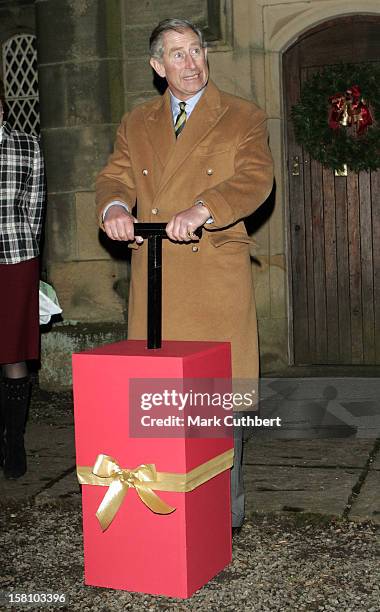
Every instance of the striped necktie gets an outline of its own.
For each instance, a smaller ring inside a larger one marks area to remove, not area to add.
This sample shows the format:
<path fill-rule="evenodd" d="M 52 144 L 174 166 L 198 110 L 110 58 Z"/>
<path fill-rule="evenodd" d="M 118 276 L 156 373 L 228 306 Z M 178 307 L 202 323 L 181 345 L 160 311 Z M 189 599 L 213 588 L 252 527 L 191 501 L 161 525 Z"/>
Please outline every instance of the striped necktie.
<path fill-rule="evenodd" d="M 175 126 L 174 126 L 176 138 L 179 136 L 185 126 L 186 121 L 187 119 L 187 115 L 185 110 L 186 104 L 185 102 L 180 102 L 179 105 L 180 110 L 179 114 L 178 114 L 175 122 Z"/>

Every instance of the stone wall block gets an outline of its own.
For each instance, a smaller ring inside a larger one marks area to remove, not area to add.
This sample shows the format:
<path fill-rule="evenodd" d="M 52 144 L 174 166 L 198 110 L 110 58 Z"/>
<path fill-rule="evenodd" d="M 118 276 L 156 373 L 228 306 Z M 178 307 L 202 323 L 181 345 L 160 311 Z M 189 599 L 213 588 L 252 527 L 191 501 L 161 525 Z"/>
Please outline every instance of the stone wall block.
<path fill-rule="evenodd" d="M 266 86 L 265 64 L 265 56 L 263 51 L 258 49 L 253 49 L 251 55 L 251 78 L 253 94 L 253 98 L 258 105 L 268 114 L 270 113 L 269 104 L 266 99 L 266 91 L 265 84 Z"/>
<path fill-rule="evenodd" d="M 110 255 L 106 247 L 104 236 L 104 232 L 98 227 L 95 203 L 95 192 L 80 192 L 75 194 L 75 215 L 77 231 L 76 234 L 76 248 L 78 259 L 82 261 L 87 260 L 108 260 Z"/>
<path fill-rule="evenodd" d="M 258 49 L 263 49 L 264 45 L 263 16 L 263 2 L 260 0 L 253 0 L 250 2 L 246 2 L 246 0 L 233 0 L 234 16 L 234 30 L 239 38 L 240 44 L 244 44 L 246 46 L 250 46 L 253 50 Z"/>
<path fill-rule="evenodd" d="M 128 24 L 148 24 L 152 28 L 160 21 L 164 19 L 178 16 L 186 18 L 198 24 L 202 25 L 207 22 L 207 0 L 188 0 L 179 6 L 177 2 L 173 3 L 173 0 L 139 0 L 124 0 L 124 9 Z"/>
<path fill-rule="evenodd" d="M 252 269 L 254 286 L 256 305 L 257 315 L 258 319 L 267 317 L 270 309 L 270 291 L 269 268 L 268 264 L 258 255 L 252 263 Z"/>
<path fill-rule="evenodd" d="M 273 52 L 271 53 L 267 52 L 265 56 L 265 68 L 263 66 L 263 71 L 265 70 L 265 83 L 266 87 L 265 94 L 265 103 L 268 115 L 274 118 L 281 118 L 283 113 L 282 104 L 282 98 L 279 94 L 281 91 L 281 82 L 282 76 L 279 67 L 281 64 L 281 57 L 279 53 Z"/>
<path fill-rule="evenodd" d="M 264 255 L 268 255 L 269 251 L 269 224 L 264 222 L 258 229 L 256 229 L 254 223 L 252 228 L 248 225 L 249 232 L 256 244 L 252 254 L 259 259 Z"/>
<path fill-rule="evenodd" d="M 46 167 L 49 191 L 54 192 L 81 191 L 88 191 L 93 189 L 97 173 L 104 165 L 113 148 L 113 143 L 116 126 L 110 125 L 99 125 L 101 126 L 67 129 L 69 128 L 45 130 L 43 134 L 44 149 L 46 153 Z"/>
<path fill-rule="evenodd" d="M 48 196 L 46 219 L 45 243 L 44 254 L 48 261 L 65 261 L 77 258 L 76 231 L 76 223 L 73 193 L 55 193 Z"/>
<path fill-rule="evenodd" d="M 20 32 L 35 34 L 35 8 L 32 3 L 31 5 L 17 6 L 4 8 L 0 8 L 0 43 L 4 42 L 13 35 Z"/>
<path fill-rule="evenodd" d="M 72 384 L 72 354 L 80 352 L 106 344 L 125 340 L 127 336 L 127 326 L 125 322 L 110 323 L 102 321 L 97 323 L 72 323 L 64 322 L 54 324 L 51 330 L 42 329 L 41 342 L 41 368 L 38 375 L 39 385 L 42 389 L 58 390 L 69 389 Z"/>
<path fill-rule="evenodd" d="M 283 158 L 282 122 L 278 119 L 269 119 L 268 124 L 270 148 L 274 159 L 276 186 L 276 202 L 271 216 L 269 221 L 270 227 L 270 248 L 271 254 L 276 254 L 285 253 L 285 233 L 284 196 Z"/>
<path fill-rule="evenodd" d="M 279 371 L 288 366 L 288 324 L 286 318 L 280 319 L 263 318 L 258 320 L 260 355 L 260 366 L 262 374 Z"/>
<path fill-rule="evenodd" d="M 48 270 L 48 280 L 55 287 L 63 313 L 64 320 L 92 321 L 124 321 L 126 314 L 126 305 L 124 300 L 120 298 L 114 288 L 115 284 L 127 277 L 128 270 L 126 265 L 109 259 L 108 261 L 77 261 L 62 263 L 50 263 Z M 94 283 L 94 275 L 96 280 Z"/>
<path fill-rule="evenodd" d="M 232 53 L 217 53 L 210 50 L 208 54 L 208 58 L 210 69 L 210 76 L 220 89 L 232 94 L 235 95 L 236 89 L 236 80 L 235 75 L 236 65 Z M 249 70 L 248 72 L 247 78 L 248 86 L 250 88 L 249 77 Z M 240 64 L 239 66 L 239 72 L 240 70 Z"/>
<path fill-rule="evenodd" d="M 270 267 L 270 314 L 273 319 L 284 319 L 287 313 L 286 284 L 285 256 L 281 255 L 270 257 L 271 266 Z"/>
<path fill-rule="evenodd" d="M 154 73 L 150 65 L 147 57 L 143 59 L 129 60 L 125 61 L 125 81 L 128 92 L 133 93 L 144 91 L 148 91 L 154 89 Z"/>
<path fill-rule="evenodd" d="M 147 63 L 149 55 L 149 38 L 152 30 L 152 26 L 147 24 L 137 26 L 135 25 L 130 25 L 129 19 L 123 33 L 125 57 L 128 58 L 143 58 Z"/>
<path fill-rule="evenodd" d="M 42 63 L 56 63 L 70 61 L 82 61 L 88 59 L 109 57 L 115 54 L 115 44 L 120 47 L 120 27 L 115 17 L 119 14 L 118 8 L 119 0 L 51 0 L 36 3 L 39 39 L 38 43 L 39 53 Z"/>
<path fill-rule="evenodd" d="M 58 127 L 68 127 L 80 125 L 111 123 L 119 120 L 122 113 L 123 87 L 121 76 L 122 71 L 121 62 L 117 60 L 103 60 L 105 61 L 84 62 L 79 64 L 71 63 L 41 66 L 39 71 L 40 97 L 43 109 L 42 122 L 43 128 Z M 112 99 L 115 104 L 111 104 Z"/>

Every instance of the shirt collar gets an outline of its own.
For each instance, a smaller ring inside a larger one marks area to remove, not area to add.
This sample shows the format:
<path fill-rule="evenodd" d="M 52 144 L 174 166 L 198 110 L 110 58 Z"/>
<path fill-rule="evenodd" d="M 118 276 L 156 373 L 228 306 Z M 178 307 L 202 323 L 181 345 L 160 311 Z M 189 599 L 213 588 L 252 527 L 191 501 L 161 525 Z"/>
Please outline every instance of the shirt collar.
<path fill-rule="evenodd" d="M 203 94 L 206 88 L 204 87 L 193 96 L 186 101 L 186 113 L 188 119 L 196 105 Z M 169 89 L 170 96 L 171 108 L 174 122 L 180 111 L 179 104 L 182 100 L 178 99 Z"/>

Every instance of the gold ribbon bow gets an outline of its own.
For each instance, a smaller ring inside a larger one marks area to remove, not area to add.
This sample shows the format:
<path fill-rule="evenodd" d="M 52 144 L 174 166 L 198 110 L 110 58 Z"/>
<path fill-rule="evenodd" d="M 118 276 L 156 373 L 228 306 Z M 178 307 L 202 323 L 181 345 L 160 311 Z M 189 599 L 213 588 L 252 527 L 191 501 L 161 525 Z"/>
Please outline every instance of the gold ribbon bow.
<path fill-rule="evenodd" d="M 157 472 L 154 464 L 143 464 L 132 470 L 121 468 L 118 462 L 108 455 L 99 454 L 93 467 L 77 466 L 77 476 L 80 484 L 104 486 L 108 486 L 109 488 L 98 509 L 96 515 L 103 531 L 110 525 L 119 509 L 129 488 L 135 488 L 140 498 L 149 509 L 158 514 L 169 514 L 175 510 L 155 494 L 153 490 L 169 491 L 186 493 L 191 491 L 232 466 L 234 449 L 232 448 L 198 466 L 185 474 L 161 472 Z"/>
<path fill-rule="evenodd" d="M 97 458 L 92 471 L 94 475 L 103 478 L 111 478 L 112 482 L 97 511 L 96 515 L 103 530 L 107 529 L 111 523 L 119 509 L 127 493 L 129 488 L 134 488 L 142 501 L 151 511 L 160 514 L 169 514 L 176 509 L 170 506 L 155 494 L 149 485 L 157 480 L 157 474 L 155 464 L 143 464 L 132 470 L 121 468 L 117 461 L 108 455 L 100 454 Z"/>

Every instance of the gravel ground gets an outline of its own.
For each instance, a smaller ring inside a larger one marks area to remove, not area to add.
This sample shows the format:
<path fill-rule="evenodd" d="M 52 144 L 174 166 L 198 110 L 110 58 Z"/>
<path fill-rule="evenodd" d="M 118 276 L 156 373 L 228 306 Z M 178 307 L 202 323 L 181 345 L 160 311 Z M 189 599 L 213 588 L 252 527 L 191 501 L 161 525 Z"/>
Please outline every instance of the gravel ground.
<path fill-rule="evenodd" d="M 59 420 L 64 419 L 73 419 L 73 395 L 71 390 L 58 392 L 41 390 L 37 384 L 33 384 L 31 402 L 28 419 L 31 422 L 55 423 Z"/>
<path fill-rule="evenodd" d="M 82 586 L 83 566 L 81 532 L 81 516 L 79 507 L 49 506 L 38 507 L 32 504 L 2 507 L 0 520 L 1 532 L 6 534 L 0 553 L 0 590 L 40 592 L 48 591 L 65 592 L 70 603 L 60 609 L 72 612 L 133 610 L 140 611 L 242 611 L 269 612 L 292 611 L 380 612 L 380 573 L 378 559 L 378 533 L 374 525 L 339 521 L 333 522 L 321 522 L 311 517 L 297 518 L 282 516 L 256 516 L 245 524 L 240 534 L 234 538 L 233 563 L 189 600 L 185 601 Z M 53 607 L 35 608 L 31 606 L 21 606 L 12 610 L 58 610 Z"/>
<path fill-rule="evenodd" d="M 342 521 L 328 522 L 317 517 L 299 516 L 256 516 L 246 522 L 242 531 L 234 540 L 232 564 L 189 600 L 179 600 L 83 586 L 83 569 L 82 531 L 80 507 L 68 501 L 66 506 L 37 506 L 33 504 L 0 505 L 0 532 L 3 537 L 0 546 L 0 591 L 65 592 L 69 603 L 59 608 L 70 612 L 134 610 L 140 612 L 192 611 L 207 612 L 233 611 L 246 612 L 312 612 L 316 611 L 351 612 L 380 612 L 380 565 L 378 561 L 378 528 L 369 523 L 357 523 Z M 31 421 L 52 422 L 72 420 L 72 392 L 63 393 L 45 392 L 36 386 L 33 391 L 32 406 L 29 417 Z M 29 606 L 5 607 L 0 604 L 0 610 L 58 610 L 58 607 L 35 607 Z"/>

